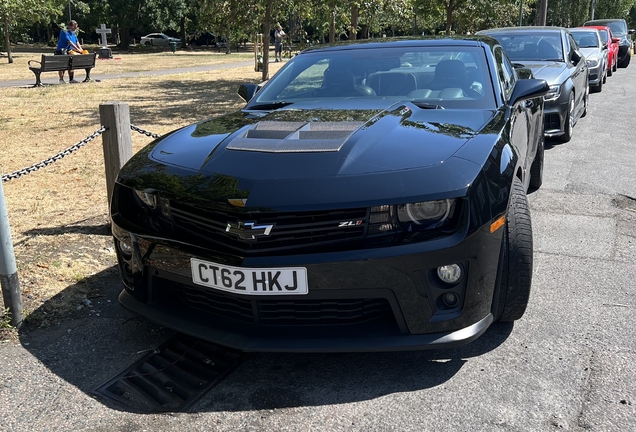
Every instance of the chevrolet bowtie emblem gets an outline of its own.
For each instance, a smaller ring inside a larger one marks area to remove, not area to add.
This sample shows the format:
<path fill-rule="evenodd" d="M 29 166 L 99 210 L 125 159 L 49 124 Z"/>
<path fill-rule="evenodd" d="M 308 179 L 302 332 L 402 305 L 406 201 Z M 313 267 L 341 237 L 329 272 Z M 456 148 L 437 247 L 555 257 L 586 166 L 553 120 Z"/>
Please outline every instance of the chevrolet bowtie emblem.
<path fill-rule="evenodd" d="M 256 222 L 242 222 L 240 221 L 236 223 L 228 222 L 226 229 L 226 232 L 233 234 L 244 240 L 256 240 L 256 237 L 269 236 L 272 229 L 274 225 L 270 224 L 264 225 L 256 225 Z"/>

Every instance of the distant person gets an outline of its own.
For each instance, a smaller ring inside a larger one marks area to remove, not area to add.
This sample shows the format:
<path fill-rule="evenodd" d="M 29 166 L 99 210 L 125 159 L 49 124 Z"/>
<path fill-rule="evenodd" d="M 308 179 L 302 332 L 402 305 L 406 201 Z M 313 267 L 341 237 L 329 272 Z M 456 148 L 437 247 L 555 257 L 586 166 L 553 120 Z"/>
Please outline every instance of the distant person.
<path fill-rule="evenodd" d="M 74 20 L 70 20 L 66 25 L 66 29 L 60 31 L 57 48 L 55 52 L 56 55 L 67 55 L 71 50 L 81 54 L 83 50 L 75 33 L 78 27 L 78 23 Z M 74 71 L 69 70 L 69 83 L 79 83 L 74 78 Z M 59 84 L 65 84 L 64 77 L 65 71 L 59 71 Z"/>
<path fill-rule="evenodd" d="M 275 62 L 282 61 L 282 51 L 283 39 L 288 36 L 286 34 L 282 29 L 282 26 L 279 24 L 274 34 L 275 50 Z"/>

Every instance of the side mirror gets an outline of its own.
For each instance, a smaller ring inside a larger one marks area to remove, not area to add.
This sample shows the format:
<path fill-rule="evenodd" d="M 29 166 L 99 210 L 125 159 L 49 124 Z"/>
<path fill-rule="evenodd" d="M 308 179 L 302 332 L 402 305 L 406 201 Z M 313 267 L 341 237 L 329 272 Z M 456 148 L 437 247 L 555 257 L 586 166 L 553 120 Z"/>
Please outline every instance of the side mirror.
<path fill-rule="evenodd" d="M 620 38 L 614 37 L 612 37 L 612 43 L 616 43 L 615 44 L 620 42 Z"/>
<path fill-rule="evenodd" d="M 571 52 L 570 59 L 575 66 L 581 61 L 582 57 L 580 53 L 577 51 L 575 50 Z"/>
<path fill-rule="evenodd" d="M 635 34 L 636 32 L 636 30 L 632 29 L 629 29 L 628 32 L 628 34 Z"/>
<path fill-rule="evenodd" d="M 547 82 L 542 79 L 522 79 L 517 81 L 513 90 L 509 103 L 511 107 L 524 100 L 546 96 L 550 88 Z"/>
<path fill-rule="evenodd" d="M 245 102 L 249 102 L 258 91 L 259 90 L 259 86 L 255 84 L 241 84 L 238 89 L 237 93 Z"/>

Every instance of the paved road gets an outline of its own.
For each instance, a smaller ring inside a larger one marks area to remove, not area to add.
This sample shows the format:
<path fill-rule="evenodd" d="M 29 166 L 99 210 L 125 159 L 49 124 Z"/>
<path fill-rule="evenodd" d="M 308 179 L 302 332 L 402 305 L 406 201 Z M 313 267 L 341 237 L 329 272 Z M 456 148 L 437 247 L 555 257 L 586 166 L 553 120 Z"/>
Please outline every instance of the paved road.
<path fill-rule="evenodd" d="M 69 321 L 21 335 L 19 344 L 0 344 L 0 424 L 4 430 L 76 430 L 109 431 L 160 430 L 289 431 L 636 431 L 636 332 L 634 326 L 636 307 L 636 150 L 632 115 L 636 110 L 636 64 L 611 76 L 602 93 L 591 95 L 589 114 L 577 124 L 573 141 L 547 149 L 544 186 L 530 196 L 535 238 L 535 269 L 531 301 L 525 317 L 513 325 L 494 325 L 485 336 L 464 347 L 447 351 L 371 354 L 304 355 L 253 354 L 229 377 L 193 407 L 191 414 L 149 415 L 119 410 L 90 397 L 90 392 L 171 334 L 128 314 L 115 303 L 119 286 L 113 268 L 84 282 L 103 296 L 95 299 L 92 317 Z"/>

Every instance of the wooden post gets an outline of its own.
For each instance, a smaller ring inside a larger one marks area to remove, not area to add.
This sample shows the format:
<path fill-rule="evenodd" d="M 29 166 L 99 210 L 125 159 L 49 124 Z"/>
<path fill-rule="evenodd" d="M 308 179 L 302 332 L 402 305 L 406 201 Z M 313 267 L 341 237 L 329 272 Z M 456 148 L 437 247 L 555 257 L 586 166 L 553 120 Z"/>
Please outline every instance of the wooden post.
<path fill-rule="evenodd" d="M 132 141 L 130 125 L 129 107 L 126 103 L 118 102 L 109 102 L 100 105 L 100 116 L 101 124 L 107 129 L 102 135 L 106 177 L 108 202 L 110 206 L 114 185 L 118 174 L 121 168 L 132 156 Z"/>

